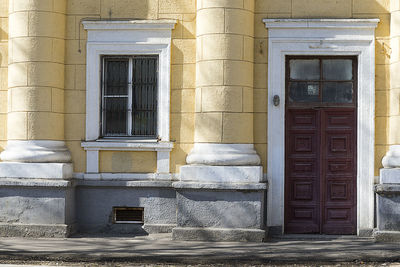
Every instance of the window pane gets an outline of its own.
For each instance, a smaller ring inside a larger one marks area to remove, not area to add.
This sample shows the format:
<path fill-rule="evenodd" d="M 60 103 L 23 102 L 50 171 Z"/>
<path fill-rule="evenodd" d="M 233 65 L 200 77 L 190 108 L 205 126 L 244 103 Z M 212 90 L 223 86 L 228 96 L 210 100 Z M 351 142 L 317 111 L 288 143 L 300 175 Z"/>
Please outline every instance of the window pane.
<path fill-rule="evenodd" d="M 289 102 L 319 102 L 319 83 L 307 82 L 291 82 L 289 85 Z"/>
<path fill-rule="evenodd" d="M 157 65 L 158 57 L 154 56 L 144 56 L 142 57 L 135 57 L 133 60 L 133 105 L 132 128 L 132 135 L 147 136 L 156 136 L 157 106 Z"/>
<path fill-rule="evenodd" d="M 342 103 L 352 103 L 353 95 L 353 83 L 351 82 L 324 82 L 323 85 L 322 92 L 323 102 Z"/>
<path fill-rule="evenodd" d="M 324 80 L 352 80 L 353 76 L 352 60 L 350 59 L 324 59 L 326 60 L 322 60 L 323 70 L 323 76 Z"/>
<path fill-rule="evenodd" d="M 105 124 L 103 128 L 103 135 L 127 135 L 127 98 L 123 97 L 113 98 L 109 97 L 104 99 L 104 108 L 103 112 L 105 112 L 104 116 L 105 122 L 102 122 Z"/>
<path fill-rule="evenodd" d="M 319 80 L 320 78 L 320 73 L 319 60 L 317 59 L 293 59 L 291 60 L 290 61 L 290 79 L 303 80 Z"/>
<path fill-rule="evenodd" d="M 128 66 L 129 62 L 128 59 L 108 58 L 104 60 L 106 65 L 105 68 L 105 86 L 104 95 L 127 95 L 128 85 Z"/>

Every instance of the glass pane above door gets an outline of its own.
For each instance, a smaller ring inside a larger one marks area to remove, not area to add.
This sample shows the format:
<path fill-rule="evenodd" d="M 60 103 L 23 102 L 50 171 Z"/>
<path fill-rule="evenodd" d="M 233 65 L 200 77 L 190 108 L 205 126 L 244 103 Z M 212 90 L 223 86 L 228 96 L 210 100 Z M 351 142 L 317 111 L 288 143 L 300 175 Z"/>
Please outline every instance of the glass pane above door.
<path fill-rule="evenodd" d="M 318 102 L 319 100 L 319 83 L 307 82 L 291 82 L 289 88 L 289 101 L 292 102 Z"/>
<path fill-rule="evenodd" d="M 322 59 L 323 79 L 326 80 L 352 80 L 353 78 L 352 60 L 350 59 L 324 59 L 323 61 Z"/>
<path fill-rule="evenodd" d="M 293 60 L 290 60 L 290 79 L 297 80 L 319 80 L 320 78 L 320 64 L 318 59 L 297 59 Z"/>
<path fill-rule="evenodd" d="M 343 83 L 335 82 L 324 82 L 323 85 L 322 90 L 323 102 L 342 103 L 352 103 L 353 91 L 353 83 L 351 82 L 341 82 Z"/>

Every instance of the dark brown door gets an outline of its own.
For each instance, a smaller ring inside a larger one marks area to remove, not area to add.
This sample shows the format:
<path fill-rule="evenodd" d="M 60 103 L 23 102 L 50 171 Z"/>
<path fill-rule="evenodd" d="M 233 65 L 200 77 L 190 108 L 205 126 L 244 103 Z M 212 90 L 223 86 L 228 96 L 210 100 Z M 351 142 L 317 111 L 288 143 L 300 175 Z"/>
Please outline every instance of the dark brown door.
<path fill-rule="evenodd" d="M 356 78 L 357 62 L 355 57 L 288 57 L 286 61 L 286 84 L 287 92 L 286 102 L 285 183 L 285 233 L 349 234 L 356 234 L 356 144 L 357 140 L 356 129 L 357 120 L 356 107 Z"/>

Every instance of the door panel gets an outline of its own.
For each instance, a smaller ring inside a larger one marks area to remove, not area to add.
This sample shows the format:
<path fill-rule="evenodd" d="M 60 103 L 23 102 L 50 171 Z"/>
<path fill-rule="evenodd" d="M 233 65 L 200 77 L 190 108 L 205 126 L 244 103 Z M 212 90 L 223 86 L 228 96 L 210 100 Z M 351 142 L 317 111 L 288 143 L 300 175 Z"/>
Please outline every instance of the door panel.
<path fill-rule="evenodd" d="M 356 159 L 355 147 L 356 141 L 355 108 L 318 108 L 312 109 L 288 108 L 286 115 L 286 166 L 285 229 L 285 233 L 313 233 L 336 234 L 356 234 L 356 207 L 355 203 Z"/>
<path fill-rule="evenodd" d="M 319 124 L 318 112 L 311 109 L 305 110 L 288 110 L 286 124 L 288 145 L 286 147 L 286 172 L 287 176 L 286 191 L 286 201 L 287 205 L 286 220 L 287 223 L 285 228 L 287 232 L 295 232 L 299 230 L 304 233 L 314 233 L 318 231 L 319 227 L 319 223 L 318 190 L 319 186 L 318 175 L 318 160 Z"/>
<path fill-rule="evenodd" d="M 322 208 L 323 217 L 322 226 L 322 232 L 328 234 L 355 234 L 356 230 L 356 208 L 355 204 L 356 160 L 355 146 L 356 142 L 355 108 L 326 108 L 321 111 L 322 138 L 321 142 L 322 162 L 321 166 L 322 170 L 322 177 L 324 186 L 322 189 L 324 196 Z"/>

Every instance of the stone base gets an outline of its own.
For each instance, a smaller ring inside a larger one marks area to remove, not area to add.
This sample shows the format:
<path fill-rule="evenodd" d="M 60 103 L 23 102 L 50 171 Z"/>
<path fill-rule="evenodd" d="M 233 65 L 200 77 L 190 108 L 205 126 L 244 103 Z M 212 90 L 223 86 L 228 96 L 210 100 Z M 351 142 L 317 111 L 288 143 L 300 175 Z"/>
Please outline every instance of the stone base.
<path fill-rule="evenodd" d="M 173 238 L 179 240 L 200 240 L 223 241 L 255 241 L 260 242 L 265 238 L 264 215 L 264 207 L 266 185 L 262 183 L 239 184 L 207 183 L 194 183 L 177 182 L 173 184 L 176 190 L 177 212 L 177 227 L 173 229 Z"/>
<path fill-rule="evenodd" d="M 215 183 L 257 183 L 262 182 L 263 178 L 262 167 L 260 166 L 214 166 L 192 165 L 186 165 L 181 167 L 180 172 L 180 180 L 183 182 L 194 181 L 204 183 L 214 182 Z"/>
<path fill-rule="evenodd" d="M 377 229 L 373 235 L 376 241 L 387 242 L 395 242 L 400 241 L 400 172 L 400 168 L 385 168 L 380 170 L 380 184 L 375 185 L 377 218 Z M 391 146 L 390 150 L 384 158 L 382 162 L 385 167 L 393 167 L 394 163 L 398 162 L 398 156 L 400 146 Z"/>
<path fill-rule="evenodd" d="M 400 232 L 400 184 L 379 184 L 375 186 L 375 191 L 377 195 L 376 204 L 377 202 L 377 231 L 396 231 Z"/>
<path fill-rule="evenodd" d="M 22 178 L 16 179 L 4 178 L 0 178 L 0 236 L 6 236 L 41 237 L 65 237 L 73 233 L 75 229 L 75 202 L 74 187 L 70 181 L 58 180 Z"/>
<path fill-rule="evenodd" d="M 383 184 L 399 184 L 400 182 L 400 168 L 388 168 L 384 169 L 381 169 L 380 172 L 380 183 Z"/>
<path fill-rule="evenodd" d="M 79 233 L 93 235 L 137 236 L 158 233 L 170 233 L 176 225 L 176 194 L 170 182 L 162 181 L 98 181 L 92 180 L 90 181 L 83 180 L 77 181 L 76 194 L 76 199 L 79 206 L 76 213 L 79 226 Z M 144 209 L 144 223 L 113 223 L 113 207 L 140 207 Z"/>
<path fill-rule="evenodd" d="M 265 240 L 266 234 L 266 230 L 256 229 L 232 229 L 210 228 L 188 228 L 177 227 L 172 230 L 172 236 L 173 240 L 199 241 L 215 241 L 238 242 L 261 242 Z"/>
<path fill-rule="evenodd" d="M 400 231 L 386 231 L 376 230 L 373 235 L 374 237 L 377 242 L 399 242 L 400 240 Z"/>
<path fill-rule="evenodd" d="M 173 228 L 177 227 L 176 226 L 176 224 L 145 224 L 144 223 L 143 228 L 148 234 L 167 233 L 171 233 Z"/>
<path fill-rule="evenodd" d="M 72 164 L 68 163 L 31 163 L 9 162 L 0 162 L 0 178 L 29 178 L 52 179 L 68 179 L 72 178 L 73 174 L 73 168 Z"/>
<path fill-rule="evenodd" d="M 260 165 L 261 159 L 256 152 L 253 144 L 232 144 L 210 143 L 195 143 L 193 148 L 186 159 L 186 162 L 190 165 L 217 166 L 255 166 Z"/>
<path fill-rule="evenodd" d="M 69 225 L 63 224 L 51 225 L 21 224 L 8 224 L 0 223 L 0 237 L 18 237 L 41 238 L 63 238 L 68 237 L 72 234 L 76 232 L 76 225 Z"/>
<path fill-rule="evenodd" d="M 374 232 L 374 230 L 372 229 L 360 229 L 358 233 L 358 236 L 361 237 L 372 237 Z"/>

